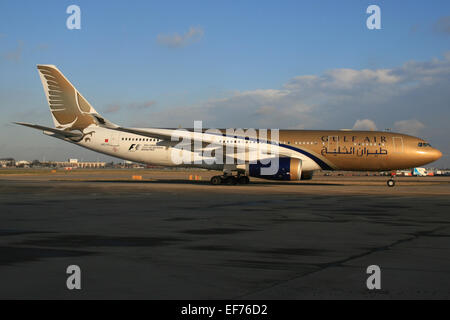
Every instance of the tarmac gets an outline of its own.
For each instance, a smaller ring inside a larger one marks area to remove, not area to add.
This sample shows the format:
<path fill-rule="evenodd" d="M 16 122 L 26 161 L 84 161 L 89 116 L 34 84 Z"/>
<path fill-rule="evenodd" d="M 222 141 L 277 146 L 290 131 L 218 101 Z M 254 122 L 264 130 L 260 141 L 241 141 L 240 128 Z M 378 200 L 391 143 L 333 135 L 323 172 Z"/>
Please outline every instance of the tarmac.
<path fill-rule="evenodd" d="M 394 188 L 386 187 L 387 177 L 318 176 L 309 181 L 289 182 L 275 182 L 253 179 L 249 186 L 210 186 L 208 180 L 215 172 L 135 170 L 80 170 L 51 172 L 47 170 L 0 171 L 0 299 L 323 299 L 450 299 L 450 177 L 399 177 Z M 81 268 L 82 290 L 67 290 L 68 265 L 77 265 Z M 381 290 L 368 290 L 366 283 L 368 278 L 367 269 L 372 264 L 381 268 Z M 131 180 L 137 174 L 143 180 Z"/>

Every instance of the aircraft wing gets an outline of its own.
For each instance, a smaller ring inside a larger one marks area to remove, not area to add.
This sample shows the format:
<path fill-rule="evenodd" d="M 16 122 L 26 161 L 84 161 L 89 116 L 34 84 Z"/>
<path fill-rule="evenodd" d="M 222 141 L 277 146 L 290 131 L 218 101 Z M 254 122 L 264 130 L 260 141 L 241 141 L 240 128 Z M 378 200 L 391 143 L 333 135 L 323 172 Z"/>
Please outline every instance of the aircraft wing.
<path fill-rule="evenodd" d="M 165 140 L 157 144 L 170 146 L 174 147 L 180 143 L 179 138 L 186 138 L 190 139 L 191 143 L 195 143 L 195 141 L 202 141 L 202 150 L 224 148 L 223 152 L 225 155 L 225 147 L 218 143 L 217 138 L 219 136 L 225 138 L 222 134 L 214 135 L 206 133 L 197 132 L 180 129 L 171 129 L 149 128 L 142 129 L 138 128 L 130 128 L 119 127 L 111 129 L 118 131 L 145 136 L 158 139 Z M 258 152 L 259 144 L 245 144 L 245 151 L 241 150 L 235 150 L 232 158 L 245 162 L 252 160 L 258 159 L 262 156 L 267 157 L 267 153 L 259 155 Z M 279 155 L 291 157 L 292 155 L 289 150 L 282 150 L 282 148 L 275 148 L 279 150 Z M 173 136 L 176 141 L 171 141 Z"/>
<path fill-rule="evenodd" d="M 110 128 L 110 129 L 123 132 L 145 136 L 162 140 L 158 145 L 168 146 L 175 147 L 176 145 L 180 145 L 180 138 L 189 139 L 192 145 L 196 141 L 202 141 L 202 148 L 211 148 L 211 143 L 218 143 L 213 139 L 216 138 L 217 140 L 217 136 L 206 135 L 202 133 L 198 132 L 191 131 L 184 129 L 171 129 L 149 128 L 142 129 L 138 128 L 133 128 L 118 127 L 114 128 Z M 174 139 L 172 142 L 172 137 Z"/>

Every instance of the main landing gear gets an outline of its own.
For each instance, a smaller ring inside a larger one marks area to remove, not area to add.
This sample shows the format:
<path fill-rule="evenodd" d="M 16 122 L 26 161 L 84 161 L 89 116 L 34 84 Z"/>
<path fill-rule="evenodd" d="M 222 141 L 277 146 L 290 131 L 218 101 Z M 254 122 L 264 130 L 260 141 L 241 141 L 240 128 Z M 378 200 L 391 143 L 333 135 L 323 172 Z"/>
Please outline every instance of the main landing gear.
<path fill-rule="evenodd" d="M 239 175 L 235 176 L 225 174 L 221 176 L 213 176 L 210 181 L 212 185 L 216 185 L 225 184 L 233 185 L 242 184 L 242 185 L 249 184 L 250 180 L 248 176 L 243 175 Z"/>

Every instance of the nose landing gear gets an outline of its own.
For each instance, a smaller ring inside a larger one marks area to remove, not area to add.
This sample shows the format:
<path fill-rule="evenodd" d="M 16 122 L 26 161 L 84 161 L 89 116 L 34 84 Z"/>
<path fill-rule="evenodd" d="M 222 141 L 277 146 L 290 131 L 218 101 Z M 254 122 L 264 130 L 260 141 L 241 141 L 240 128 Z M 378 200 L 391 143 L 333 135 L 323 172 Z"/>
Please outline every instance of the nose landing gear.
<path fill-rule="evenodd" d="M 390 187 L 394 187 L 395 185 L 395 180 L 392 178 L 387 181 L 387 186 Z"/>

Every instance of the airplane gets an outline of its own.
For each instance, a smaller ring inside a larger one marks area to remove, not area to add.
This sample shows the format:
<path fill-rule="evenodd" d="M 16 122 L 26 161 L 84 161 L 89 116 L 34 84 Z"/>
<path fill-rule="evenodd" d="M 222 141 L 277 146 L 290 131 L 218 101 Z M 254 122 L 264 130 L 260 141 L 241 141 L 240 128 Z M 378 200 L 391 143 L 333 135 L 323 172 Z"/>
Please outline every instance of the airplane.
<path fill-rule="evenodd" d="M 151 128 L 129 128 L 120 126 L 111 122 L 99 114 L 55 65 L 36 65 L 43 86 L 54 124 L 54 128 L 29 123 L 15 122 L 17 124 L 40 130 L 47 135 L 100 153 L 135 162 L 151 165 L 192 167 L 223 171 L 223 175 L 211 177 L 211 184 L 249 184 L 249 177 L 290 181 L 312 179 L 314 172 L 320 170 L 364 171 L 390 171 L 418 167 L 437 160 L 443 156 L 441 152 L 422 139 L 408 135 L 393 132 L 338 130 L 273 130 L 269 132 L 262 129 L 254 130 L 230 130 Z M 394 187 L 395 181 L 391 177 L 387 182 L 388 187 Z M 265 148 L 271 152 L 260 152 Z"/>

